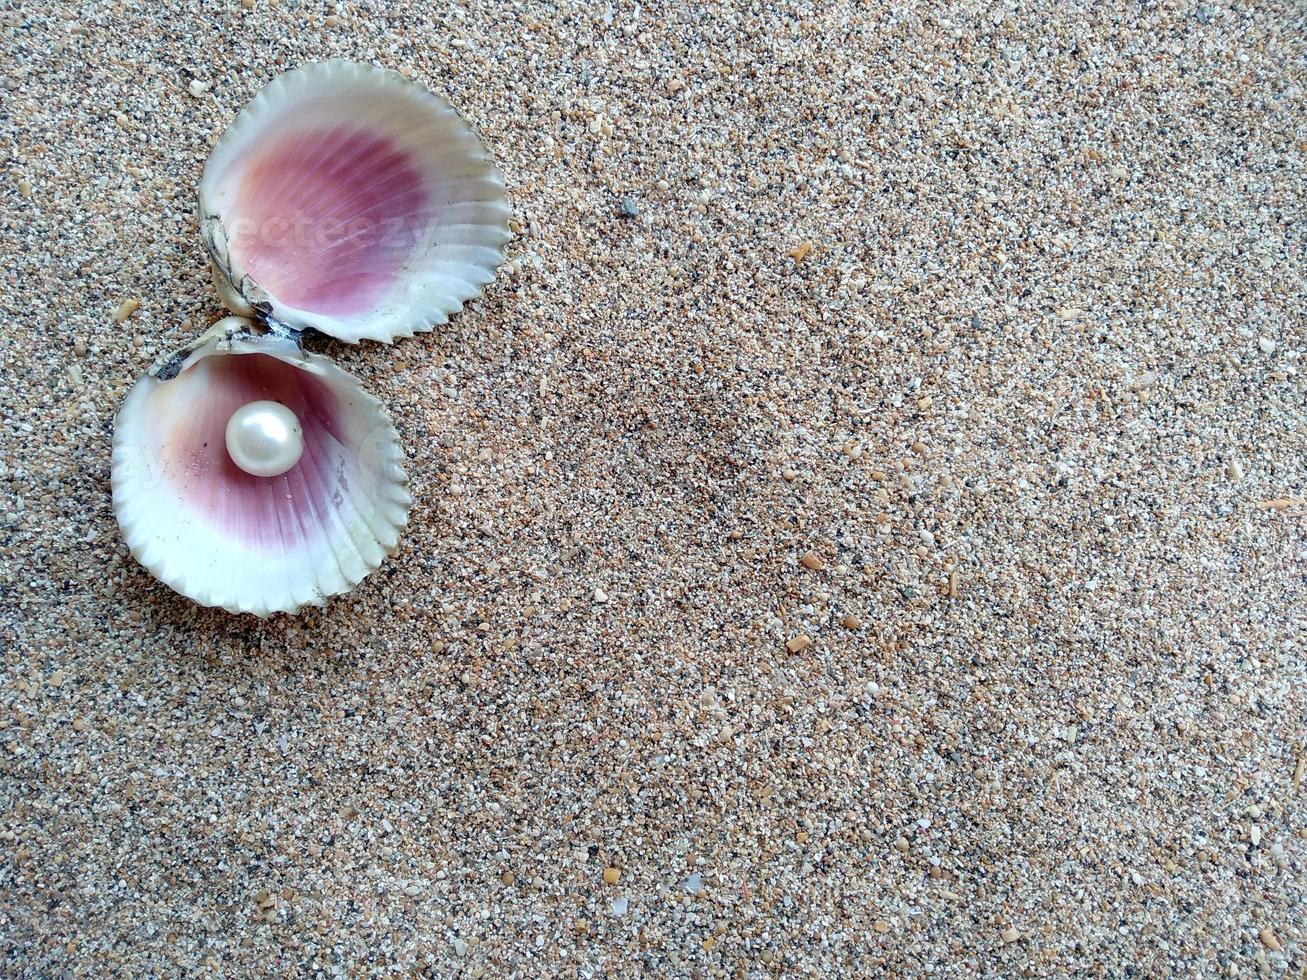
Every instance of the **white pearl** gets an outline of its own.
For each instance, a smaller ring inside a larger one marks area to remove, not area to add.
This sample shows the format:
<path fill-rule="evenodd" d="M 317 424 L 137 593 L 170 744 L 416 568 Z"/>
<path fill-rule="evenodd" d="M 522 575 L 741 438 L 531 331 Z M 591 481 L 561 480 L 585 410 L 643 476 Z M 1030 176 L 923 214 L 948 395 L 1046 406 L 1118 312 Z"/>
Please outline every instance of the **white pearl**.
<path fill-rule="evenodd" d="M 226 446 L 232 461 L 242 470 L 254 476 L 269 477 L 281 475 L 296 465 L 303 453 L 303 438 L 301 425 L 293 412 L 282 404 L 267 400 L 248 403 L 233 413 L 226 427 Z"/>

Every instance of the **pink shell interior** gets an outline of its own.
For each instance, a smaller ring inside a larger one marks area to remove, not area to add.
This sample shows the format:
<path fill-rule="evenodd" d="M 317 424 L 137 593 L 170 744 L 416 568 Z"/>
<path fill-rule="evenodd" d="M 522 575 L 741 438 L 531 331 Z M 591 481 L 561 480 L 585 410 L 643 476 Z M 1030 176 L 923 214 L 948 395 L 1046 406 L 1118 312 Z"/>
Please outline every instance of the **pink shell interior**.
<path fill-rule="evenodd" d="M 174 380 L 162 384 L 154 397 L 190 397 L 189 411 L 162 405 L 153 414 L 162 477 L 177 489 L 183 506 L 226 535 L 271 552 L 321 538 L 323 527 L 349 517 L 352 469 L 341 449 L 347 438 L 340 420 L 341 404 L 329 385 L 319 377 L 265 354 L 204 357 Z M 230 460 L 225 443 L 225 426 L 232 413 L 247 402 L 264 399 L 281 402 L 297 414 L 303 430 L 304 451 L 299 463 L 283 475 L 267 478 L 256 477 L 242 471 Z"/>
<path fill-rule="evenodd" d="M 341 315 L 363 311 L 388 293 L 423 236 L 423 215 L 429 203 L 419 160 L 385 134 L 353 123 L 305 129 L 290 128 L 257 146 L 241 172 L 228 233 L 234 257 L 247 274 L 285 305 L 320 314 Z"/>

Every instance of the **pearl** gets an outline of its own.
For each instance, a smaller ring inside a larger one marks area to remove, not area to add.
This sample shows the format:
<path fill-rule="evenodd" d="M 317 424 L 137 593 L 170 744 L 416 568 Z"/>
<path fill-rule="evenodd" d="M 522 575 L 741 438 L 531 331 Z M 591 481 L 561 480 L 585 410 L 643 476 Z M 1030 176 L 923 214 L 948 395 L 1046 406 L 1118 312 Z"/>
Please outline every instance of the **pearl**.
<path fill-rule="evenodd" d="M 262 400 L 246 404 L 233 413 L 228 422 L 225 435 L 227 450 L 233 462 L 246 473 L 260 477 L 271 477 L 283 474 L 296 465 L 303 452 L 302 428 L 295 414 L 287 407 L 277 402 Z"/>

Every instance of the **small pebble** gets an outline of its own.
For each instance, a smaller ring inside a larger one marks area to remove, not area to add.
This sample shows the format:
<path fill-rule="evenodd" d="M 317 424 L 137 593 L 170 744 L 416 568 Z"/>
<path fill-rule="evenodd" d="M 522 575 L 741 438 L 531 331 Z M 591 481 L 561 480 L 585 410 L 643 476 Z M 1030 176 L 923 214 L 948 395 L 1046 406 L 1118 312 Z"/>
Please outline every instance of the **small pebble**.
<path fill-rule="evenodd" d="M 141 304 L 139 300 L 134 298 L 129 298 L 121 303 L 113 315 L 114 320 L 119 323 L 123 323 L 139 309 Z"/>

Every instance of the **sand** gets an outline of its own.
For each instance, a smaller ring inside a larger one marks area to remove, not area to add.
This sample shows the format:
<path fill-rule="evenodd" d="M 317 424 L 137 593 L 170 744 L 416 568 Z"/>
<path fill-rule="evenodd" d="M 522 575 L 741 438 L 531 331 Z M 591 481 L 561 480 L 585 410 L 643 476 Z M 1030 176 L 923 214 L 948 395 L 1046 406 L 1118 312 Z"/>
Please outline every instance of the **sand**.
<path fill-rule="evenodd" d="M 622 6 L 305 4 L 4 4 L 0 116 L 4 328 L 0 333 L 0 967 L 6 975 L 248 975 L 684 976 L 997 975 L 1299 976 L 1307 967 L 1307 654 L 1304 36 L 1301 6 L 1164 3 L 1117 13 L 1104 4 Z M 449 97 L 490 146 L 509 184 L 516 233 L 500 278 L 445 329 L 389 347 L 317 343 L 388 404 L 407 451 L 416 504 L 400 552 L 356 592 L 297 618 L 252 619 L 199 608 L 150 579 L 121 544 L 109 502 L 109 448 L 115 407 L 150 362 L 220 316 L 197 229 L 194 190 L 209 146 L 260 85 L 295 63 L 344 55 L 402 70 Z"/>

